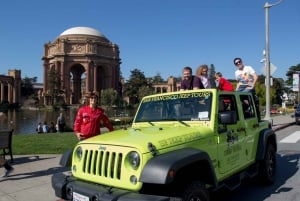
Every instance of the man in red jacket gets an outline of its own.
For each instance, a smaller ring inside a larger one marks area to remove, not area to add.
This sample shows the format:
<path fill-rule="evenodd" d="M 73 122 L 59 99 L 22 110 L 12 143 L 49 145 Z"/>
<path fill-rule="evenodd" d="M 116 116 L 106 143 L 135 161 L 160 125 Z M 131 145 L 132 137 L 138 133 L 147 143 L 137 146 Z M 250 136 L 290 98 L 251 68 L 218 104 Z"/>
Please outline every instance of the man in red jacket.
<path fill-rule="evenodd" d="M 108 118 L 105 114 L 105 110 L 98 106 L 97 107 L 97 102 L 98 96 L 94 93 L 90 93 L 88 97 L 88 101 L 87 105 L 81 107 L 78 111 L 75 120 L 73 129 L 76 135 L 79 140 L 83 140 L 97 135 L 100 134 L 100 127 L 102 121 L 104 125 L 104 126 L 108 128 L 109 131 L 114 131 L 113 127 L 110 123 Z"/>

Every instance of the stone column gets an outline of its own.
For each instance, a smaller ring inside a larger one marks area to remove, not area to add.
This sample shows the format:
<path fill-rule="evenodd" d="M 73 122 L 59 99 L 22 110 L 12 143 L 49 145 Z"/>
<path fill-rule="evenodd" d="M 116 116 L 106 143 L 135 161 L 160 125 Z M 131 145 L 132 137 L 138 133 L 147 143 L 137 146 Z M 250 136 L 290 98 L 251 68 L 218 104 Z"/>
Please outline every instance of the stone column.
<path fill-rule="evenodd" d="M 97 91 L 96 92 L 98 91 L 97 82 L 98 82 L 97 79 L 98 73 L 98 69 L 96 64 L 94 64 L 93 69 L 94 73 L 93 84 L 93 91 Z"/>
<path fill-rule="evenodd" d="M 91 90 L 90 83 L 90 79 L 91 75 L 89 74 L 91 74 L 89 66 L 86 68 L 86 87 L 85 92 L 89 92 Z"/>
<path fill-rule="evenodd" d="M 2 103 L 4 100 L 4 87 L 5 89 L 4 84 L 3 82 L 0 82 L 1 86 L 1 95 L 0 99 Z"/>

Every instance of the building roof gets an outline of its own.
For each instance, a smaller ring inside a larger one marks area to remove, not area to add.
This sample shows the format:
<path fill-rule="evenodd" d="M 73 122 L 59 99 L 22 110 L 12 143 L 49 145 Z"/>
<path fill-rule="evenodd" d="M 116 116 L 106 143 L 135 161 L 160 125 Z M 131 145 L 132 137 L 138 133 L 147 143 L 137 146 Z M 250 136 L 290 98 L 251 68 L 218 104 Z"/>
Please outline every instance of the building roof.
<path fill-rule="evenodd" d="M 105 37 L 102 33 L 97 30 L 93 28 L 87 27 L 74 27 L 70 28 L 61 33 L 60 36 L 71 35 L 90 35 L 95 36 L 102 37 L 106 38 Z"/>

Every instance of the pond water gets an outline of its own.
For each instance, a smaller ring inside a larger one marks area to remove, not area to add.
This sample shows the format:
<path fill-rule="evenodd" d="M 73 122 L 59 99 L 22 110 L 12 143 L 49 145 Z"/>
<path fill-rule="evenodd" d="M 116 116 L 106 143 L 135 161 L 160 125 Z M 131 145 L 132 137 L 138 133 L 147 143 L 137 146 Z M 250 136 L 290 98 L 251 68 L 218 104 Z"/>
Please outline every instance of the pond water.
<path fill-rule="evenodd" d="M 49 126 L 51 121 L 56 122 L 57 118 L 62 111 L 66 121 L 66 128 L 72 129 L 76 114 L 78 110 L 78 107 L 70 107 L 69 109 L 61 111 L 57 110 L 58 111 L 49 111 L 34 109 L 28 109 L 10 110 L 6 112 L 0 112 L 0 130 L 8 129 L 13 128 L 14 130 L 14 134 L 31 134 L 36 133 L 36 128 L 39 122 L 44 122 L 45 120 Z M 116 119 L 121 116 L 126 116 L 131 115 L 133 117 L 135 110 L 129 110 L 131 111 L 119 109 L 104 109 L 108 117 L 112 117 Z"/>
<path fill-rule="evenodd" d="M 0 130 L 5 129 L 14 128 L 14 134 L 31 134 L 36 133 L 36 128 L 39 122 L 44 122 L 45 120 L 49 126 L 52 120 L 55 124 L 57 119 L 57 118 L 61 112 L 63 113 L 66 120 L 66 126 L 70 128 L 72 128 L 75 117 L 77 111 L 77 107 L 76 109 L 70 109 L 62 111 L 52 111 L 32 110 L 26 109 L 14 110 L 10 110 L 4 113 L 1 113 L 0 124 Z"/>

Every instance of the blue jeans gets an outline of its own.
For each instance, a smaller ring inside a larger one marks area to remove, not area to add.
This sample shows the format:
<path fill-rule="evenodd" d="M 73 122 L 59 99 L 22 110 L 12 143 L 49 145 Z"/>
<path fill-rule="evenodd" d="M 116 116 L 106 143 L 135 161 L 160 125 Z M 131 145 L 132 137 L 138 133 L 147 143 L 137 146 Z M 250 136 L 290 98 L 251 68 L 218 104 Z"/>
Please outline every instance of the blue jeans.
<path fill-rule="evenodd" d="M 254 94 L 255 94 L 255 89 L 253 88 L 254 89 L 250 89 L 248 88 L 247 90 L 248 85 L 243 85 L 239 86 L 240 87 L 236 90 L 238 91 L 243 92 L 250 92 Z"/>

